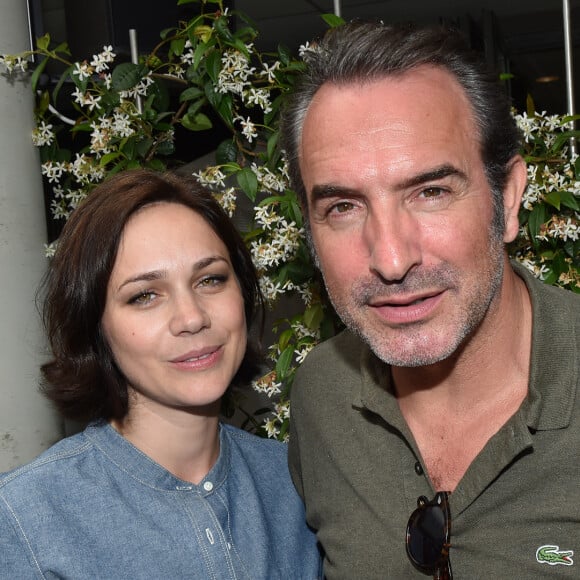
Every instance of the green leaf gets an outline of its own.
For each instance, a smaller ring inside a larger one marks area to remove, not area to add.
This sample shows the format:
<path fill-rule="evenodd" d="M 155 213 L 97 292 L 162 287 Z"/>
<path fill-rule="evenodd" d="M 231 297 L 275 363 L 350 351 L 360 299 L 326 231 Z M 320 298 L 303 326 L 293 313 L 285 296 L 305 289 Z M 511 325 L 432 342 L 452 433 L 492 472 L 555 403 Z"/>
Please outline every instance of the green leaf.
<path fill-rule="evenodd" d="M 37 91 L 37 85 L 40 77 L 42 73 L 46 67 L 49 60 L 45 58 L 40 61 L 38 65 L 33 72 L 31 78 L 31 86 L 33 91 Z"/>
<path fill-rule="evenodd" d="M 221 53 L 217 50 L 212 50 L 208 55 L 205 62 L 207 72 L 213 84 L 217 84 L 218 76 L 221 69 Z"/>
<path fill-rule="evenodd" d="M 99 164 L 101 167 L 105 167 L 110 163 L 122 156 L 121 152 L 117 151 L 106 154 L 100 159 Z"/>
<path fill-rule="evenodd" d="M 68 44 L 65 42 L 61 42 L 58 46 L 54 48 L 53 52 L 58 53 L 62 53 L 66 55 L 70 56 L 71 54 Z"/>
<path fill-rule="evenodd" d="M 226 17 L 221 17 L 216 19 L 214 23 L 214 28 L 219 36 L 228 43 L 233 44 L 235 40 L 228 26 L 228 21 Z"/>
<path fill-rule="evenodd" d="M 324 314 L 322 306 L 320 303 L 314 303 L 308 307 L 304 313 L 304 321 L 307 326 L 312 330 L 316 330 L 320 327 Z"/>
<path fill-rule="evenodd" d="M 203 113 L 199 113 L 194 116 L 191 116 L 187 114 L 184 116 L 181 122 L 184 127 L 189 130 L 194 131 L 200 131 L 204 130 L 211 129 L 213 125 L 210 119 Z"/>
<path fill-rule="evenodd" d="M 115 67 L 112 73 L 112 88 L 117 91 L 121 91 L 128 90 L 136 86 L 145 75 L 148 68 L 140 64 L 126 63 L 122 63 Z"/>
<path fill-rule="evenodd" d="M 232 162 L 237 161 L 238 149 L 233 140 L 229 139 L 221 142 L 217 148 L 215 157 L 217 164 L 222 165 Z"/>
<path fill-rule="evenodd" d="M 170 140 L 163 140 L 157 145 L 156 150 L 157 154 L 164 156 L 169 156 L 173 154 L 175 150 L 174 142 Z"/>
<path fill-rule="evenodd" d="M 50 104 L 50 96 L 47 90 L 41 92 L 40 96 L 39 96 L 36 109 L 39 116 L 44 116 Z"/>
<path fill-rule="evenodd" d="M 275 368 L 278 377 L 281 381 L 286 377 L 290 369 L 293 359 L 294 350 L 292 344 L 283 350 L 278 358 Z"/>
<path fill-rule="evenodd" d="M 36 40 L 36 45 L 38 49 L 39 50 L 43 51 L 47 51 L 49 47 L 51 38 L 50 39 L 50 34 L 46 33 L 42 37 L 38 37 Z"/>
<path fill-rule="evenodd" d="M 142 158 L 146 157 L 148 153 L 153 145 L 153 139 L 149 138 L 144 138 L 139 140 L 136 144 L 136 152 L 138 157 Z"/>
<path fill-rule="evenodd" d="M 280 351 L 285 350 L 289 345 L 294 336 L 294 332 L 292 328 L 290 328 L 283 331 L 280 335 L 278 341 L 278 347 Z"/>
<path fill-rule="evenodd" d="M 204 95 L 204 91 L 203 91 L 198 87 L 189 87 L 182 92 L 179 97 L 179 102 L 183 102 L 193 100 L 199 97 Z"/>
<path fill-rule="evenodd" d="M 92 132 L 93 128 L 91 127 L 91 123 L 87 122 L 78 122 L 73 126 L 72 126 L 70 130 L 72 133 L 83 132 Z"/>
<path fill-rule="evenodd" d="M 156 171 L 158 171 L 162 172 L 166 170 L 166 166 L 164 162 L 157 158 L 155 158 L 147 162 L 147 167 Z"/>
<path fill-rule="evenodd" d="M 536 238 L 540 232 L 541 226 L 545 223 L 547 214 L 545 206 L 538 204 L 533 209 L 530 213 L 528 220 L 528 225 L 532 241 L 535 246 L 537 246 L 538 242 Z"/>
<path fill-rule="evenodd" d="M 321 14 L 322 19 L 332 28 L 339 26 L 345 23 L 345 21 L 343 18 L 332 13 Z"/>
<path fill-rule="evenodd" d="M 267 154 L 269 158 L 273 158 L 277 150 L 277 146 L 279 138 L 279 131 L 274 131 L 272 135 L 269 138 L 267 142 Z"/>
<path fill-rule="evenodd" d="M 292 59 L 292 53 L 289 48 L 283 45 L 278 45 L 277 49 L 278 51 L 278 55 L 279 59 L 284 66 L 288 65 Z"/>
<path fill-rule="evenodd" d="M 258 182 L 257 177 L 251 169 L 247 167 L 238 172 L 236 176 L 237 182 L 240 187 L 248 197 L 251 201 L 255 202 L 258 189 Z"/>
<path fill-rule="evenodd" d="M 69 78 L 72 71 L 75 66 L 71 65 L 62 73 L 57 84 L 52 92 L 52 97 L 54 102 L 56 102 L 58 98 L 59 92 L 67 78 Z"/>
<path fill-rule="evenodd" d="M 183 53 L 185 45 L 186 39 L 182 37 L 180 38 L 176 38 L 171 41 L 170 46 L 170 50 L 173 54 L 177 56 L 181 56 Z"/>
<path fill-rule="evenodd" d="M 149 92 L 148 103 L 158 112 L 167 111 L 170 105 L 170 95 L 166 84 L 156 79 L 149 88 Z"/>
<path fill-rule="evenodd" d="M 554 207 L 558 210 L 560 210 L 561 194 L 561 192 L 557 191 L 553 191 L 544 196 L 544 198 L 545 202 Z"/>
<path fill-rule="evenodd" d="M 579 198 L 569 191 L 560 192 L 561 201 L 561 205 L 580 212 L 580 205 Z"/>

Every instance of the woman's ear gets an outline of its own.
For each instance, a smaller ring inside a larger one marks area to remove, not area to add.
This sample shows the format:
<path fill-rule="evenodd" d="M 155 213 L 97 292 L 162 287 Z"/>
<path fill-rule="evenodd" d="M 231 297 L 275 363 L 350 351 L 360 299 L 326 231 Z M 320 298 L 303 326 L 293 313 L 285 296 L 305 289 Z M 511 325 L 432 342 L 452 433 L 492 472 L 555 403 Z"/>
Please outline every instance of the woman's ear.
<path fill-rule="evenodd" d="M 503 193 L 504 215 L 505 230 L 504 233 L 504 242 L 509 243 L 515 239 L 519 230 L 519 224 L 518 215 L 523 194 L 527 186 L 527 169 L 525 161 L 520 155 L 516 155 L 510 162 L 509 172 Z"/>

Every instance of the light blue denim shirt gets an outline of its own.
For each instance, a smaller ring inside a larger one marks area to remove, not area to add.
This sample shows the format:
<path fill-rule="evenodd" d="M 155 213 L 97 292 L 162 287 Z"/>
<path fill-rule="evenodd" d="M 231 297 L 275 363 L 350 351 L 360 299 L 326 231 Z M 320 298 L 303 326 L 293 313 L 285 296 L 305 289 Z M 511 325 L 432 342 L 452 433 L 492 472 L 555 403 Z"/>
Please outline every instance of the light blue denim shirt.
<path fill-rule="evenodd" d="M 282 443 L 262 439 L 224 424 L 220 431 L 221 449 L 217 463 L 199 486 L 180 480 L 143 454 L 107 424 L 97 423 L 88 427 L 84 432 L 59 442 L 29 464 L 0 477 L 0 579 L 20 580 L 37 578 L 98 579 L 268 579 L 312 579 L 321 577 L 319 555 L 314 534 L 306 527 L 302 503 L 292 486 L 287 467 L 286 447 Z"/>

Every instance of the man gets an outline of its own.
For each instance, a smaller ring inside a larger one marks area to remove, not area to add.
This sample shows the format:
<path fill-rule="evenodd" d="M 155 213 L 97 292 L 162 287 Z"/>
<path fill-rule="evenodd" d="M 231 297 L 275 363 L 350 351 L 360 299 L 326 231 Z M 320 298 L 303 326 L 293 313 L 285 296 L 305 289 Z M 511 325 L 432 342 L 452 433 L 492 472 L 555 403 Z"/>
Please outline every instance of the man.
<path fill-rule="evenodd" d="M 580 577 L 580 405 L 575 399 L 580 377 L 580 297 L 545 285 L 508 260 L 504 246 L 518 235 L 518 206 L 526 185 L 526 166 L 518 154 L 520 139 L 501 87 L 454 33 L 441 30 L 416 30 L 355 23 L 331 30 L 309 56 L 307 70 L 287 108 L 283 126 L 293 179 L 308 218 L 312 247 L 330 297 L 347 330 L 315 349 L 300 369 L 293 388 L 290 464 L 294 481 L 305 502 L 308 521 L 316 530 L 325 554 L 325 573 L 328 579 L 415 578 L 530 578 Z"/>

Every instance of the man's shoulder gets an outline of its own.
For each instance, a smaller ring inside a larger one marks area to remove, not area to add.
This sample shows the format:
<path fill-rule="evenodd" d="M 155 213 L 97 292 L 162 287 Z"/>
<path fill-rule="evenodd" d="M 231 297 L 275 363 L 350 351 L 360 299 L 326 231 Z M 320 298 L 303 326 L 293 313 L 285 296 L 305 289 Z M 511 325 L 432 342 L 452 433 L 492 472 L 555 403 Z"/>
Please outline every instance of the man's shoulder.
<path fill-rule="evenodd" d="M 334 367 L 354 366 L 358 367 L 360 364 L 360 358 L 363 351 L 369 349 L 366 345 L 359 337 L 348 330 L 344 330 L 333 337 L 317 345 L 308 355 L 298 371 L 306 370 L 310 371 L 318 369 L 324 373 L 332 369 L 320 366 L 330 364 Z"/>
<path fill-rule="evenodd" d="M 369 349 L 361 339 L 349 331 L 345 330 L 335 336 L 317 345 L 309 354 L 298 370 L 292 389 L 293 406 L 304 396 L 311 402 L 315 400 L 322 402 L 327 401 L 329 397 L 337 396 L 340 391 L 344 397 L 349 390 L 345 388 L 347 384 L 352 384 L 360 379 L 364 355 Z M 341 389 L 336 389 L 336 385 L 342 385 Z"/>
<path fill-rule="evenodd" d="M 576 324 L 580 324 L 580 294 L 555 286 L 545 283 L 536 277 L 522 265 L 517 263 L 513 263 L 514 270 L 524 281 L 529 291 L 534 309 L 534 315 L 536 319 L 542 321 L 543 318 L 547 317 L 553 321 L 555 317 L 568 325 L 574 321 Z"/>

